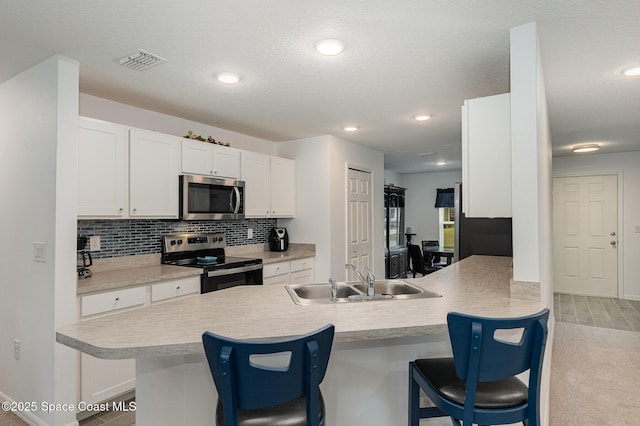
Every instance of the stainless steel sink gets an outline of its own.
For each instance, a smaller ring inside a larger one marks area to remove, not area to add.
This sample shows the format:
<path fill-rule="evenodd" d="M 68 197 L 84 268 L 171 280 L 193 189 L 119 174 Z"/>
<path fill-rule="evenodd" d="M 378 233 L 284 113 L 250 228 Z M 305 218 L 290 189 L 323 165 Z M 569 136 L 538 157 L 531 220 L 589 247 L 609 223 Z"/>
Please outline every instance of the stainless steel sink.
<path fill-rule="evenodd" d="M 285 288 L 295 303 L 300 305 L 313 304 L 322 304 L 375 301 L 380 301 L 404 299 L 429 298 L 442 297 L 438 294 L 418 287 L 401 280 L 383 280 L 376 281 L 374 286 L 375 292 L 375 296 L 367 296 L 365 287 L 359 282 L 342 282 L 338 283 L 337 299 L 331 299 L 331 289 L 330 284 L 326 283 L 314 284 L 296 284 L 286 285 Z"/>

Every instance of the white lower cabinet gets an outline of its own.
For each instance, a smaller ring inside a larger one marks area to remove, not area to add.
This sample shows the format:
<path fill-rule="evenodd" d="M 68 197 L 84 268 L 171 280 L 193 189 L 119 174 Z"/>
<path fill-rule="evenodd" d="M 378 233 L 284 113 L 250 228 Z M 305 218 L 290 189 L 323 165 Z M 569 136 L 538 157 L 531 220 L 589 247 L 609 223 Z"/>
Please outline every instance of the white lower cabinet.
<path fill-rule="evenodd" d="M 145 285 L 120 289 L 106 292 L 81 296 L 79 300 L 81 320 L 90 319 L 114 314 L 129 310 L 138 309 L 152 304 L 166 302 L 172 299 L 198 295 L 200 291 L 200 276 L 192 276 Z M 98 403 L 109 400 L 135 389 L 135 359 L 115 360 L 109 360 L 101 359 L 82 353 L 80 359 L 80 400 L 92 404 Z"/>
<path fill-rule="evenodd" d="M 290 284 L 290 261 L 285 262 L 271 263 L 263 266 L 263 284 L 267 285 L 276 284 Z"/>
<path fill-rule="evenodd" d="M 131 390 L 135 388 L 135 359 L 117 360 L 107 360 L 96 358 L 82 352 L 80 362 L 80 400 L 89 404 L 93 404 L 108 400 Z M 91 318 L 118 313 L 124 310 L 139 308 L 146 304 L 147 296 L 147 286 L 140 286 L 80 297 L 80 304 L 81 320 Z"/>
<path fill-rule="evenodd" d="M 200 277 L 189 277 L 186 278 L 169 281 L 151 285 L 151 303 L 156 303 L 170 300 L 179 297 L 186 297 L 184 296 L 199 294 L 200 290 Z"/>
<path fill-rule="evenodd" d="M 304 258 L 289 261 L 266 264 L 263 268 L 263 282 L 265 285 L 276 284 L 301 284 L 314 283 L 313 258 Z"/>

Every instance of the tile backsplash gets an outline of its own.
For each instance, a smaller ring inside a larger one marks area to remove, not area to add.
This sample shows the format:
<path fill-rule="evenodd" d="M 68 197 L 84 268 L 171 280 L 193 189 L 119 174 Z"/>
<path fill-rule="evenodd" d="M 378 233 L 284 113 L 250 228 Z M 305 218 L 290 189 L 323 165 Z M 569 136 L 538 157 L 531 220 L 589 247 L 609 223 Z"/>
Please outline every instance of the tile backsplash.
<path fill-rule="evenodd" d="M 161 237 L 167 234 L 195 232 L 224 232 L 229 246 L 266 243 L 270 229 L 276 225 L 276 219 L 256 219 L 217 221 L 187 221 L 165 220 L 137 220 L 78 220 L 77 236 L 100 236 L 100 243 L 101 249 L 92 253 L 92 257 L 97 259 L 136 255 L 161 253 Z M 253 228 L 253 239 L 247 239 L 247 232 L 249 228 Z"/>

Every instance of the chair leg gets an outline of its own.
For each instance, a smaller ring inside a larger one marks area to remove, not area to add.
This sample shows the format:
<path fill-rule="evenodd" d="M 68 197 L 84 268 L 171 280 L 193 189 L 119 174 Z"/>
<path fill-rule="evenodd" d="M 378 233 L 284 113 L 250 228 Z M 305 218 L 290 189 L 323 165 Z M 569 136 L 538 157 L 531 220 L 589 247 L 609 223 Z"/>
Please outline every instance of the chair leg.
<path fill-rule="evenodd" d="M 414 365 L 412 361 L 409 366 L 409 387 L 408 422 L 409 426 L 419 426 L 420 398 L 420 389 L 418 383 L 413 379 L 413 375 Z"/>

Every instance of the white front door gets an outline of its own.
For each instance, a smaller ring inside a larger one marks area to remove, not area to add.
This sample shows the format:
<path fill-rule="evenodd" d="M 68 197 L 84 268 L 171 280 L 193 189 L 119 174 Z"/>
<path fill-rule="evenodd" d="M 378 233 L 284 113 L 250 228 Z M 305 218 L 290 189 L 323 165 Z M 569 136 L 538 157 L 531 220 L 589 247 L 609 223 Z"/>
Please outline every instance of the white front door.
<path fill-rule="evenodd" d="M 553 178 L 553 238 L 554 260 L 554 291 L 582 295 L 618 297 L 617 270 L 617 215 L 617 176 L 613 175 L 600 176 Z"/>
<path fill-rule="evenodd" d="M 360 262 L 371 269 L 372 238 L 372 215 L 371 206 L 372 202 L 371 187 L 371 173 L 348 168 L 347 181 L 347 192 L 348 196 L 347 205 L 347 262 L 357 266 L 360 270 Z M 353 272 L 349 271 L 347 280 L 358 280 Z"/>

